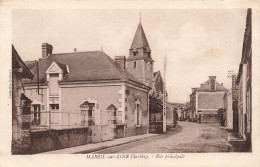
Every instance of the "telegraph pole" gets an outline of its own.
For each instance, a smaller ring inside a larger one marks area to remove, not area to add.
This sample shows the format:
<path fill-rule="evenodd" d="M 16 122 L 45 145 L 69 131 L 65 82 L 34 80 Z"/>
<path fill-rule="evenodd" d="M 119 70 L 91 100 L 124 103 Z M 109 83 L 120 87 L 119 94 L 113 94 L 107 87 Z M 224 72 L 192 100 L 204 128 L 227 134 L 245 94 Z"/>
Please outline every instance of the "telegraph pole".
<path fill-rule="evenodd" d="M 163 70 L 164 74 L 164 84 L 163 89 L 164 87 L 163 94 L 163 132 L 166 132 L 166 116 L 167 102 L 167 98 L 166 83 L 166 74 L 167 58 L 167 54 L 164 58 L 164 72 Z"/>
<path fill-rule="evenodd" d="M 234 74 L 234 70 L 228 70 L 228 78 L 232 78 L 232 77 Z"/>

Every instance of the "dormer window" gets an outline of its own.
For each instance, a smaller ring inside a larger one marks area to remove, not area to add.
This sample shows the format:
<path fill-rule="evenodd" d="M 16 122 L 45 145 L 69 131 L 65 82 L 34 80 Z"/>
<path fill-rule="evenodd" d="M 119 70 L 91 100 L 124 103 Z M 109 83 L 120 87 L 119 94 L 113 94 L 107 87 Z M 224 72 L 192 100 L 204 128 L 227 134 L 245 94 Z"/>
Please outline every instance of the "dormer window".
<path fill-rule="evenodd" d="M 51 92 L 49 92 L 52 97 L 52 95 L 55 96 L 59 95 L 59 87 L 58 83 L 59 79 L 59 74 L 49 74 L 49 91 Z"/>

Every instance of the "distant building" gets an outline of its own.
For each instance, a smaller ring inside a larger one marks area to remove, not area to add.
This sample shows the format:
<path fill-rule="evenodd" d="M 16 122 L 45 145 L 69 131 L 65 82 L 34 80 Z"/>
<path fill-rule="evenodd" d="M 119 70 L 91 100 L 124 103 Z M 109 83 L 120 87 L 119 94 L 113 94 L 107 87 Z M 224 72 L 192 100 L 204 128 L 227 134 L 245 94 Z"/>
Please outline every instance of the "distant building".
<path fill-rule="evenodd" d="M 175 122 L 179 120 L 180 119 L 181 119 L 183 111 L 182 110 L 182 109 L 184 105 L 185 104 L 177 103 L 172 103 L 168 102 L 167 105 L 166 121 L 166 125 L 169 127 L 173 127 L 175 124 Z"/>
<path fill-rule="evenodd" d="M 197 104 L 196 97 L 196 90 L 199 88 L 192 88 L 192 93 L 190 95 L 190 108 L 189 117 L 190 121 L 195 121 L 196 115 L 196 102 Z"/>
<path fill-rule="evenodd" d="M 216 80 L 216 76 L 209 76 L 209 79 L 198 88 L 192 88 L 192 93 L 190 96 L 190 101 L 191 117 L 191 121 L 199 119 L 202 123 L 219 123 L 218 114 L 218 110 L 224 108 L 224 100 L 223 98 L 225 94 L 228 90 L 222 85 L 224 84 L 219 84 Z"/>
<path fill-rule="evenodd" d="M 248 9 L 247 14 L 246 27 L 244 37 L 242 56 L 242 57 L 237 78 L 238 92 L 238 131 L 239 133 L 243 138 L 246 142 L 248 146 L 248 148 L 251 148 L 251 144 L 252 124 L 252 90 L 251 86 L 252 76 L 252 50 L 251 46 L 252 40 L 252 32 L 251 13 L 251 9 Z"/>

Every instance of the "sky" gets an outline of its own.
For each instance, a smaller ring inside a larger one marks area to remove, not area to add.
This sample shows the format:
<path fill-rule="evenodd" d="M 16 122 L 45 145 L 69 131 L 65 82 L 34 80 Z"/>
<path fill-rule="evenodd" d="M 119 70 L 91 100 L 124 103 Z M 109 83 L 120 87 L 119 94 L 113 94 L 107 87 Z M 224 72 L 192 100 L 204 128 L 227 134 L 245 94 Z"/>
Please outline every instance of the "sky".
<path fill-rule="evenodd" d="M 174 102 L 183 103 L 189 101 L 189 96 L 193 87 L 198 87 L 208 79 L 208 76 L 217 76 L 217 82 L 223 83 L 226 88 L 231 88 L 231 80 L 228 76 L 228 70 L 233 70 L 237 74 L 242 55 L 243 38 L 246 22 L 246 9 L 145 9 L 141 10 L 119 9 L 102 9 L 96 10 L 92 9 L 72 10 L 65 9 L 53 10 L 13 10 L 12 17 L 12 42 L 18 53 L 24 61 L 31 60 L 36 60 L 41 58 L 41 44 L 47 42 L 53 46 L 53 53 L 62 53 L 73 52 L 75 47 L 79 51 L 88 51 L 101 50 L 101 46 L 104 52 L 112 58 L 121 55 L 128 57 L 131 44 L 140 19 L 140 11 L 141 13 L 141 22 L 151 49 L 151 55 L 154 61 L 154 72 L 159 70 L 163 75 L 163 68 L 164 56 L 167 56 L 166 85 L 170 102 Z"/>

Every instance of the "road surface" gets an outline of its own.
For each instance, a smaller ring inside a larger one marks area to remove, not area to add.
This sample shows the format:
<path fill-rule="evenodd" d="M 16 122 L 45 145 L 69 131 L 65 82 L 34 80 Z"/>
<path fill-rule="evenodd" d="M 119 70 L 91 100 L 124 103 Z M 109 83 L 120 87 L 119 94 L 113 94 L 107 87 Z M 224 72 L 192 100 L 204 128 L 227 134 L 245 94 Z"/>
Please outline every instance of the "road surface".
<path fill-rule="evenodd" d="M 227 140 L 228 136 L 228 132 L 224 129 L 218 127 L 190 122 L 179 122 L 179 128 L 171 128 L 166 134 L 162 134 L 156 137 L 139 141 L 117 146 L 94 152 L 92 152 L 98 154 L 115 153 L 183 153 L 206 152 L 229 152 L 229 145 Z"/>

